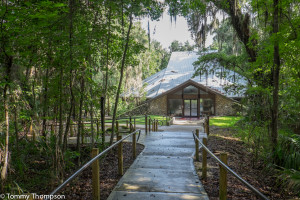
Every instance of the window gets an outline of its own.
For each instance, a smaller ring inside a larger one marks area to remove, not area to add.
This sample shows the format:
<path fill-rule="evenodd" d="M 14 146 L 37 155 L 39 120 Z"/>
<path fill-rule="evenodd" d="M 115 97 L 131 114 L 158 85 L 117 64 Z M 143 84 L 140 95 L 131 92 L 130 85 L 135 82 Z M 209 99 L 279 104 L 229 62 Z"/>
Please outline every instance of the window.
<path fill-rule="evenodd" d="M 208 98 L 204 99 L 200 98 L 200 113 L 202 114 L 206 114 L 213 115 L 214 113 L 214 103 L 213 99 Z"/>
<path fill-rule="evenodd" d="M 188 85 L 185 89 L 184 87 L 184 94 L 196 94 L 197 96 L 198 92 L 198 88 L 195 87 L 191 85 L 189 87 Z"/>
<path fill-rule="evenodd" d="M 176 95 L 182 95 L 182 89 L 180 89 L 180 90 L 174 93 Z"/>
<path fill-rule="evenodd" d="M 208 94 L 208 93 L 202 90 L 200 90 L 200 95 L 203 94 Z"/>
<path fill-rule="evenodd" d="M 168 114 L 174 115 L 177 116 L 181 116 L 182 114 L 182 99 L 170 99 L 168 100 L 169 106 Z"/>

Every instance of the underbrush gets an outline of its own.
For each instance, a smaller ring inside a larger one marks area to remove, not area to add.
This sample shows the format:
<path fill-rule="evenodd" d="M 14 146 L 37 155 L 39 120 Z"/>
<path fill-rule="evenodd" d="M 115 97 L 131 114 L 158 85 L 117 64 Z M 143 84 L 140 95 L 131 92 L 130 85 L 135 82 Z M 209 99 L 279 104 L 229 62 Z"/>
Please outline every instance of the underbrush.
<path fill-rule="evenodd" d="M 234 136 L 240 138 L 247 146 L 248 150 L 252 153 L 253 157 L 253 165 L 259 160 L 261 159 L 265 161 L 265 166 L 268 170 L 272 170 L 278 174 L 278 184 L 284 185 L 287 190 L 296 193 L 300 198 L 300 136 L 292 133 L 292 131 L 287 128 L 281 128 L 279 131 L 278 144 L 274 152 L 272 150 L 270 140 L 270 129 L 267 122 L 262 123 L 252 122 L 246 118 L 238 117 L 216 117 L 210 119 L 210 125 L 217 126 L 223 128 L 229 128 L 234 129 L 236 133 Z"/>
<path fill-rule="evenodd" d="M 8 173 L 8 178 L 5 185 L 3 193 L 18 194 L 37 192 L 42 193 L 48 193 L 50 189 L 56 186 L 65 178 L 65 174 L 73 172 L 83 163 L 84 163 L 90 159 L 90 154 L 92 147 L 91 145 L 81 145 L 81 151 L 78 152 L 75 145 L 69 145 L 67 149 L 63 154 L 57 146 L 55 136 L 49 138 L 47 142 L 43 140 L 33 142 L 24 138 L 18 141 L 18 144 L 11 145 L 10 151 L 11 159 Z M 99 146 L 100 151 L 105 148 L 108 144 Z"/>

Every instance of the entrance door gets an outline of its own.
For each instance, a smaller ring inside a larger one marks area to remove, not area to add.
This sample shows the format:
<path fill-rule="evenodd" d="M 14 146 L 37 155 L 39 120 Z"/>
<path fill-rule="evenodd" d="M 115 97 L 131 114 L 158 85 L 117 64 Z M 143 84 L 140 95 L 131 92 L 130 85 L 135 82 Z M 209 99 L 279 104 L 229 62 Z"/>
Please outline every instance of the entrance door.
<path fill-rule="evenodd" d="M 197 107 L 197 100 L 193 100 L 189 99 L 188 100 L 184 100 L 184 116 L 188 117 L 192 117 L 192 116 L 196 117 L 198 116 L 197 109 L 198 105 Z"/>

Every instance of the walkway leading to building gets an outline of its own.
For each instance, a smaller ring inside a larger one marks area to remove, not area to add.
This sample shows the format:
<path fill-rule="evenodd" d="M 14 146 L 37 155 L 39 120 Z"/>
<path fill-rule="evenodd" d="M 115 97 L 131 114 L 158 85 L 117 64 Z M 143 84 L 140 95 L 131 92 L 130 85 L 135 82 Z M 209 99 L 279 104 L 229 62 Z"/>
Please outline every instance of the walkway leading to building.
<path fill-rule="evenodd" d="M 108 199 L 111 200 L 145 200 L 149 199 L 170 200 L 179 200 L 208 199 L 207 195 L 195 171 L 192 157 L 194 153 L 194 142 L 192 134 L 192 131 L 200 126 L 186 126 L 174 125 L 170 127 L 165 127 L 163 132 L 152 132 L 140 140 L 145 146 L 144 151 L 140 154 L 132 165 L 127 171 L 116 186 Z"/>

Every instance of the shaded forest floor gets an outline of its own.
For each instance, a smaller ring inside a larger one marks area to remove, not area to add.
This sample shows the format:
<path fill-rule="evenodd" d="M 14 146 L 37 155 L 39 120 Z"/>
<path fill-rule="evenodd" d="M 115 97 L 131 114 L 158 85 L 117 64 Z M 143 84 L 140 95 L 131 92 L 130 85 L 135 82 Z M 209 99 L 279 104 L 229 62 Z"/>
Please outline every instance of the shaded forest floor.
<path fill-rule="evenodd" d="M 253 154 L 249 152 L 245 144 L 237 138 L 233 137 L 234 133 L 233 129 L 227 128 L 221 128 L 212 126 L 210 129 L 210 135 L 208 139 L 208 147 L 218 158 L 221 152 L 227 152 L 228 156 L 228 163 L 229 167 L 270 199 L 296 199 L 296 197 L 281 188 L 276 178 L 277 174 L 276 173 L 266 169 L 262 160 L 253 161 Z M 219 199 L 219 166 L 215 160 L 208 154 L 207 160 L 208 164 L 208 176 L 206 180 L 202 180 L 203 185 L 211 200 L 215 200 Z M 252 192 L 232 175 L 228 173 L 228 179 L 227 198 L 241 200 L 257 199 L 253 192 Z M 198 174 L 201 180 L 202 157 L 199 162 L 194 162 Z M 201 148 L 200 152 L 202 152 Z"/>
<path fill-rule="evenodd" d="M 118 165 L 117 148 L 113 148 L 100 162 L 100 198 L 103 200 L 107 199 L 111 192 L 122 176 L 118 175 Z M 85 199 L 92 199 L 92 174 L 91 167 L 90 167 L 84 171 L 81 176 L 80 176 L 63 190 L 58 193 L 65 195 L 66 199 L 78 200 Z M 132 154 L 132 143 L 124 142 L 123 145 L 123 154 L 124 174 L 134 161 Z M 137 144 L 137 156 L 141 153 L 144 148 L 144 146 L 140 144 Z M 68 174 L 68 176 L 72 174 Z"/>

